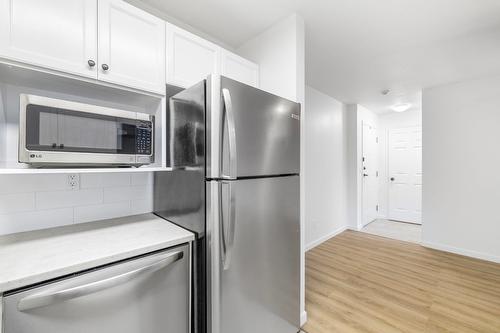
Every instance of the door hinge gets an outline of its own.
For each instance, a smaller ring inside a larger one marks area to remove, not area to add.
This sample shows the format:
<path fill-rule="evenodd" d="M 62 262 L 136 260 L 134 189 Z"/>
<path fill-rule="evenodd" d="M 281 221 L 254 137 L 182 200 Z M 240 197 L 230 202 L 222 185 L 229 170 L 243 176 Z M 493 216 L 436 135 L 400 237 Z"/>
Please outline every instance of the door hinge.
<path fill-rule="evenodd" d="M 380 142 L 379 141 L 379 138 L 377 136 L 376 138 L 376 143 Z"/>
<path fill-rule="evenodd" d="M 376 210 L 378 213 L 379 209 L 379 205 L 376 205 Z"/>
<path fill-rule="evenodd" d="M 377 170 L 376 172 L 376 177 L 380 176 L 379 175 L 379 172 Z"/>

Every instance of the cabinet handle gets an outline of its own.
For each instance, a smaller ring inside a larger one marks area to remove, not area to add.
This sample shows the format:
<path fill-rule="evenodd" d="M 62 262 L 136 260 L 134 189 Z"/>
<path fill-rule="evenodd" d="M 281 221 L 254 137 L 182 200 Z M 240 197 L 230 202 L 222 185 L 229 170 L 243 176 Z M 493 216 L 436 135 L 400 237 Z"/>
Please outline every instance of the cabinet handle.
<path fill-rule="evenodd" d="M 94 67 L 96 65 L 95 61 L 92 60 L 88 60 L 88 63 L 89 67 Z"/>
<path fill-rule="evenodd" d="M 105 72 L 106 71 L 109 69 L 109 66 L 106 64 L 102 64 L 102 68 Z"/>

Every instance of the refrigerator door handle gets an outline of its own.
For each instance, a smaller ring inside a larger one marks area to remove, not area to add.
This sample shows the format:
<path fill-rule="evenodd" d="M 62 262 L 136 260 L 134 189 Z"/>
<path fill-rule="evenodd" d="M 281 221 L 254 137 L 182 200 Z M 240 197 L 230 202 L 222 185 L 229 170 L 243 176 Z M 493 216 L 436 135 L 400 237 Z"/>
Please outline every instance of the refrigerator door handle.
<path fill-rule="evenodd" d="M 227 270 L 230 268 L 232 253 L 234 245 L 235 229 L 235 215 L 236 211 L 235 206 L 235 193 L 233 188 L 234 184 L 231 182 L 220 182 L 221 186 L 227 185 L 229 193 L 228 194 L 227 208 L 229 213 L 229 216 L 227 226 L 227 230 L 224 222 L 223 213 L 223 209 L 220 210 L 221 214 L 220 219 L 221 233 L 222 243 L 221 241 L 222 248 L 222 252 L 223 270 Z M 222 197 L 222 188 L 219 192 Z M 222 200 L 220 200 L 221 204 L 222 206 Z"/>
<path fill-rule="evenodd" d="M 222 94 L 226 118 L 227 119 L 228 129 L 229 156 L 229 175 L 221 174 L 222 178 L 227 179 L 236 179 L 237 175 L 237 152 L 236 137 L 235 120 L 233 107 L 231 99 L 230 91 L 226 88 L 222 88 Z M 223 154 L 223 150 L 221 149 L 221 150 Z"/>

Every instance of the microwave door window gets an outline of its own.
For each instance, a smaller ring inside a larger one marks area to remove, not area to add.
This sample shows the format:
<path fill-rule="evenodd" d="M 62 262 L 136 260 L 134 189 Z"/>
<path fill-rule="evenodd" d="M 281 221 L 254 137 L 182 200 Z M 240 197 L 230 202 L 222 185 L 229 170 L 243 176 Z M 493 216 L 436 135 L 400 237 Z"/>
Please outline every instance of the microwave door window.
<path fill-rule="evenodd" d="M 81 151 L 102 152 L 116 152 L 122 150 L 121 141 L 118 135 L 117 121 L 106 119 L 100 119 L 63 114 L 58 114 L 58 142 L 61 149 Z"/>
<path fill-rule="evenodd" d="M 135 154 L 136 146 L 136 120 L 93 114 L 82 112 L 35 105 L 28 105 L 27 112 L 27 148 L 31 150 L 43 150 L 90 153 L 129 154 Z"/>
<path fill-rule="evenodd" d="M 58 140 L 58 118 L 57 114 L 46 112 L 40 112 L 39 117 L 39 145 L 49 147 L 56 147 Z"/>

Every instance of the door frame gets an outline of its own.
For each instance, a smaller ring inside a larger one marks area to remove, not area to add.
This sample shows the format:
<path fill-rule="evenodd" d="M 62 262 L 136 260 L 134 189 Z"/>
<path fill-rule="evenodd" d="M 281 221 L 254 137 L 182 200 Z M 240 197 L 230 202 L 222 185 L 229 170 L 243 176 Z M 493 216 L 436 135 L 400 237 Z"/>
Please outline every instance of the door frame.
<path fill-rule="evenodd" d="M 374 220 L 367 222 L 365 220 L 365 206 L 366 208 L 365 199 L 365 193 L 366 191 L 365 186 L 365 182 L 363 174 L 365 173 L 364 167 L 365 151 L 365 126 L 368 126 L 376 132 L 378 127 L 364 120 L 361 123 L 361 153 L 360 170 L 361 186 L 360 215 L 360 225 L 358 225 L 358 229 L 361 229 Z M 376 175 L 378 181 L 378 176 L 379 172 L 378 169 L 379 165 L 378 161 L 379 153 L 378 148 L 379 136 L 377 131 L 375 137 L 376 139 L 377 148 L 375 152 L 376 160 L 374 164 Z M 379 182 L 377 181 L 375 186 L 376 186 L 376 195 L 377 209 L 375 215 L 375 219 L 379 217 L 378 213 L 379 201 Z"/>

